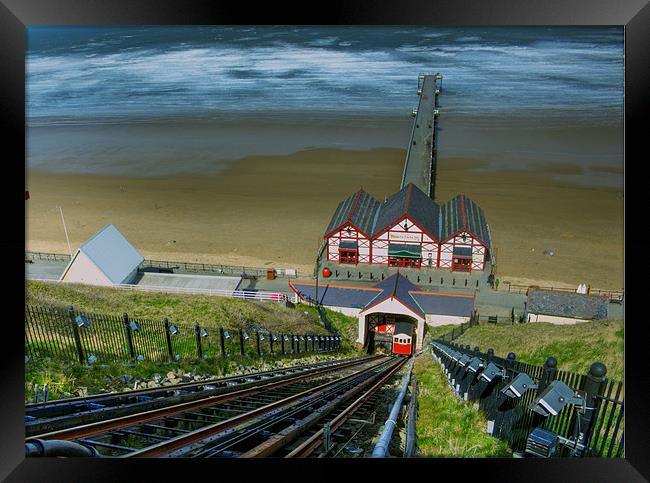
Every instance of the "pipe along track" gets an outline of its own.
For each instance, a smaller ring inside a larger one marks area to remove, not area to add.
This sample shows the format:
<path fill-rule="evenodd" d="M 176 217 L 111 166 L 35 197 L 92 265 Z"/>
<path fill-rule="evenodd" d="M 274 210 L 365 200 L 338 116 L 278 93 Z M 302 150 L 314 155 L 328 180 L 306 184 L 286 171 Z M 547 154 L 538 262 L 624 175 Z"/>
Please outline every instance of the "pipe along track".
<path fill-rule="evenodd" d="M 202 389 L 187 393 L 188 400 L 177 402 L 178 394 L 172 398 L 153 398 L 173 400 L 164 406 L 153 407 L 137 402 L 128 407 L 130 414 L 34 435 L 37 442 L 66 440 L 93 449 L 101 456 L 128 457 L 219 457 L 308 456 L 323 442 L 323 423 L 329 418 L 329 425 L 334 431 L 402 367 L 407 359 L 394 357 L 372 356 L 313 366 L 295 374 L 283 375 L 228 385 L 208 390 Z M 236 382 L 240 377 L 215 380 Z M 34 439 L 25 441 L 34 447 Z M 206 380 L 198 384 L 206 386 Z M 313 432 L 320 423 L 321 428 Z"/>

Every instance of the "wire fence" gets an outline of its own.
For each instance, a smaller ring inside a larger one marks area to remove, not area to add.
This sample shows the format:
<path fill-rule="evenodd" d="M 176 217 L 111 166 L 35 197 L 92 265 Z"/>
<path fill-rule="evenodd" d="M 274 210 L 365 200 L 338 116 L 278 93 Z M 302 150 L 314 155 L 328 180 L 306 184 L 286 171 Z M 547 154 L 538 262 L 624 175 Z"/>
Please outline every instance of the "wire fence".
<path fill-rule="evenodd" d="M 75 311 L 73 307 L 59 308 L 25 305 L 25 349 L 26 361 L 42 359 L 48 357 L 84 364 L 143 361 L 169 361 L 194 358 L 205 359 L 238 356 L 256 357 L 332 351 L 341 348 L 341 338 L 335 335 L 274 333 L 262 327 L 250 326 L 244 329 L 204 326 L 197 323 L 170 323 L 166 318 L 162 321 L 131 317 L 125 313 L 120 316 Z"/>
<path fill-rule="evenodd" d="M 484 412 L 488 420 L 488 433 L 509 442 L 513 450 L 519 452 L 529 449 L 529 435 L 534 428 L 542 428 L 557 435 L 557 456 L 592 457 L 624 457 L 624 399 L 622 382 L 607 379 L 605 365 L 595 362 L 586 375 L 556 369 L 557 362 L 555 358 L 549 357 L 543 367 L 517 361 L 514 353 L 510 353 L 507 358 L 497 357 L 490 348 L 485 354 L 478 349 L 439 340 L 432 342 L 432 352 L 443 368 L 453 389 L 459 398 L 475 402 L 475 406 Z"/>

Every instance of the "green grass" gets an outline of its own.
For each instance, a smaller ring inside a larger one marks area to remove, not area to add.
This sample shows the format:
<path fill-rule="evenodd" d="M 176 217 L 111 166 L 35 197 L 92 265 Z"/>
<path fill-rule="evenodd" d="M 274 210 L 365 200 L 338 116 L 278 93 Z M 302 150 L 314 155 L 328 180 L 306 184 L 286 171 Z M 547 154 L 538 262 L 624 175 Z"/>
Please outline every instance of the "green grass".
<path fill-rule="evenodd" d="M 484 415 L 473 407 L 472 403 L 462 402 L 457 399 L 444 376 L 438 364 L 432 357 L 429 351 L 425 351 L 415 360 L 415 370 L 419 388 L 418 403 L 418 415 L 416 425 L 418 456 L 423 457 L 511 457 L 512 453 L 507 443 L 491 436 L 486 433 L 487 421 Z"/>
<path fill-rule="evenodd" d="M 136 380 L 150 380 L 154 374 L 165 374 L 176 369 L 199 374 L 220 377 L 236 373 L 239 365 L 258 370 L 270 370 L 272 364 L 276 361 L 318 360 L 336 357 L 354 357 L 358 355 L 355 351 L 343 349 L 335 352 L 316 354 L 311 352 L 289 355 L 263 356 L 262 358 L 234 355 L 227 358 L 215 357 L 206 360 L 188 359 L 175 362 L 163 362 L 141 361 L 134 365 L 119 363 L 83 366 L 76 362 L 63 360 L 59 358 L 45 358 L 30 360 L 25 366 L 25 401 L 30 402 L 34 400 L 36 383 L 42 391 L 43 385 L 48 383 L 49 399 L 57 399 L 63 397 L 73 397 L 81 395 L 85 392 L 89 395 L 113 390 L 120 391 L 125 389 L 125 384 L 118 379 L 122 375 L 130 375 Z"/>
<path fill-rule="evenodd" d="M 496 355 L 504 357 L 511 351 L 515 353 L 518 360 L 541 366 L 550 355 L 558 359 L 558 369 L 585 374 L 593 362 L 603 362 L 607 368 L 607 376 L 611 379 L 624 381 L 624 326 L 622 321 L 605 320 L 588 322 L 571 325 L 556 325 L 548 323 L 533 323 L 509 325 L 481 325 L 468 328 L 463 335 L 454 340 L 455 343 L 468 344 L 473 348 L 478 345 L 483 353 L 490 347 L 494 349 Z M 451 325 L 444 328 L 436 328 L 436 334 L 441 335 L 449 331 Z"/>
<path fill-rule="evenodd" d="M 327 332 L 320 324 L 314 311 L 305 311 L 300 305 L 295 310 L 278 303 L 243 300 L 203 295 L 179 294 L 128 291 L 105 287 L 98 287 L 76 284 L 53 284 L 44 282 L 26 281 L 26 303 L 61 308 L 72 304 L 77 311 L 119 315 L 126 311 L 131 318 L 161 320 L 166 317 L 172 323 L 191 323 L 198 321 L 202 326 L 209 327 L 222 326 L 235 329 L 245 327 L 245 321 L 265 328 L 274 332 L 327 334 Z"/>
<path fill-rule="evenodd" d="M 228 340 L 226 344 L 229 355 L 227 361 L 221 358 L 217 339 L 205 338 L 203 349 L 209 360 L 197 360 L 193 330 L 187 324 L 197 321 L 204 327 L 222 326 L 229 329 L 244 328 L 247 322 L 277 333 L 300 334 L 304 333 L 327 334 L 327 330 L 320 324 L 317 312 L 313 307 L 299 305 L 293 309 L 277 303 L 241 300 L 210 296 L 122 291 L 117 289 L 73 284 L 60 285 L 26 280 L 26 304 L 61 308 L 72 304 L 77 311 L 102 314 L 119 315 L 126 311 L 132 319 L 170 320 L 170 324 L 178 324 L 182 333 L 173 339 L 174 351 L 182 355 L 182 360 L 173 363 L 157 362 L 151 358 L 166 358 L 164 341 L 158 331 L 156 341 L 150 343 L 159 350 L 155 355 L 149 354 L 133 368 L 124 363 L 96 364 L 90 368 L 56 355 L 46 343 L 41 343 L 38 349 L 39 357 L 30 360 L 26 366 L 25 387 L 25 401 L 33 401 L 35 384 L 42 388 L 44 384 L 48 384 L 50 398 L 79 395 L 81 389 L 91 394 L 104 390 L 123 389 L 117 378 L 121 375 L 130 375 L 137 379 L 148 379 L 154 373 L 162 374 L 177 368 L 218 376 L 232 373 L 238 365 L 262 368 L 269 361 L 290 359 L 315 356 L 310 352 L 294 355 L 257 358 L 252 338 L 246 345 L 246 356 L 240 356 L 237 336 Z M 343 338 L 341 349 L 335 353 L 339 357 L 351 357 L 361 354 L 353 347 L 356 336 L 356 319 L 326 309 L 327 317 Z M 101 361 L 111 360 L 106 354 L 114 352 L 112 347 L 104 347 L 105 338 L 95 338 L 95 349 L 86 348 L 86 354 L 93 353 Z M 56 340 L 67 342 L 75 353 L 72 337 L 59 336 Z M 104 326 L 102 330 L 118 330 L 118 340 L 123 336 L 121 327 Z M 269 351 L 268 342 L 264 340 L 262 350 Z M 133 339 L 140 349 L 139 333 Z M 275 344 L 276 353 L 280 351 L 280 341 Z M 144 334 L 150 330 L 143 325 Z"/>
<path fill-rule="evenodd" d="M 346 347 L 354 347 L 358 334 L 358 318 L 350 316 L 325 308 L 324 311 L 331 324 L 333 329 L 339 333 L 346 345 Z M 306 311 L 311 316 L 318 318 L 318 312 L 315 307 L 307 306 L 300 306 L 301 310 Z"/>

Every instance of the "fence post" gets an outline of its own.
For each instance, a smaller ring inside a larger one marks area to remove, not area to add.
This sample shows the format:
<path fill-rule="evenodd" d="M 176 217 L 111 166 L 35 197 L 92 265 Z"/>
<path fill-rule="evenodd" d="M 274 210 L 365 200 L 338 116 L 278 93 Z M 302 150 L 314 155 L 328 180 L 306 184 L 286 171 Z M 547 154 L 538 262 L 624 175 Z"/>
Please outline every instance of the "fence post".
<path fill-rule="evenodd" d="M 194 327 L 195 331 L 196 342 L 197 348 L 197 354 L 199 359 L 203 358 L 201 339 L 200 328 L 198 321 L 195 321 Z"/>
<path fill-rule="evenodd" d="M 259 331 L 256 331 L 256 345 L 258 357 L 261 357 L 260 338 L 260 336 Z"/>
<path fill-rule="evenodd" d="M 71 304 L 67 309 L 69 319 L 72 326 L 76 349 L 78 354 L 79 360 L 81 364 L 85 364 L 85 360 L 83 351 L 79 332 L 79 328 L 75 320 L 74 314 L 74 310 Z"/>
<path fill-rule="evenodd" d="M 222 357 L 224 358 L 226 357 L 225 344 L 224 335 L 224 331 L 223 327 L 219 327 L 220 346 Z"/>
<path fill-rule="evenodd" d="M 557 370 L 557 360 L 554 356 L 549 356 L 546 360 L 543 366 L 543 372 L 541 380 L 537 391 L 540 393 L 556 378 Z"/>
<path fill-rule="evenodd" d="M 305 347 L 305 352 L 308 352 L 308 342 L 307 335 L 302 336 L 304 337 Z"/>
<path fill-rule="evenodd" d="M 582 414 L 577 415 L 581 418 L 580 425 L 583 434 L 579 435 L 579 440 L 584 442 L 586 449 L 584 456 L 589 456 L 590 449 L 589 445 L 592 439 L 595 422 L 601 402 L 600 396 L 604 395 L 607 384 L 607 379 L 606 375 L 607 371 L 605 364 L 597 362 L 592 364 L 586 376 L 584 384 L 586 411 Z"/>
<path fill-rule="evenodd" d="M 240 347 L 240 351 L 242 357 L 245 353 L 244 349 L 244 345 L 243 330 L 239 328 Z"/>
<path fill-rule="evenodd" d="M 273 335 L 270 331 L 268 335 L 269 336 L 269 340 L 270 350 L 271 355 L 274 355 L 273 340 Z"/>
<path fill-rule="evenodd" d="M 294 335 L 295 339 L 294 338 L 295 342 L 296 353 L 300 354 L 300 341 L 298 336 L 296 335 Z"/>
<path fill-rule="evenodd" d="M 134 350 L 131 329 L 129 323 L 128 313 L 124 312 L 123 315 L 123 321 L 125 328 L 127 343 L 129 354 L 130 359 L 134 360 L 135 356 L 135 352 Z"/>
<path fill-rule="evenodd" d="M 171 339 L 171 335 L 169 331 L 169 323 L 167 318 L 165 318 L 163 322 L 164 322 L 164 326 L 166 339 L 167 350 L 169 359 L 170 362 L 174 360 L 174 358 Z"/>

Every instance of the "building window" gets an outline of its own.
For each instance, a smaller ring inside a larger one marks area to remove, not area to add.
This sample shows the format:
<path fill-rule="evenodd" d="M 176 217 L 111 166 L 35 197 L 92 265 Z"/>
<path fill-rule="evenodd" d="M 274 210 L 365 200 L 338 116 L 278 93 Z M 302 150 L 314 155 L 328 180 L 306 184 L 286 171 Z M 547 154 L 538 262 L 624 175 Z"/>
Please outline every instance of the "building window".
<path fill-rule="evenodd" d="M 358 254 L 357 250 L 343 249 L 339 249 L 339 263 L 344 264 L 352 264 L 356 265 L 358 262 Z"/>

